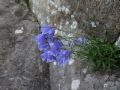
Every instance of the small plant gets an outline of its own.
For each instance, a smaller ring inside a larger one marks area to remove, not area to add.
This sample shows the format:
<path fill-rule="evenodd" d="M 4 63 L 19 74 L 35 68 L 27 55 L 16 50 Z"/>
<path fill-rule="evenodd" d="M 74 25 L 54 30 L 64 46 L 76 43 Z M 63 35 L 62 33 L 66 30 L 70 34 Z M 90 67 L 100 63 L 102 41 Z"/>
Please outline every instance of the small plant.
<path fill-rule="evenodd" d="M 35 39 L 36 42 L 39 50 L 43 53 L 40 55 L 42 60 L 50 63 L 53 62 L 57 62 L 58 65 L 62 66 L 66 64 L 70 59 L 71 54 L 75 54 L 73 55 L 83 59 L 93 71 L 110 71 L 115 69 L 119 69 L 120 67 L 120 48 L 119 48 L 113 43 L 111 43 L 105 40 L 97 39 L 89 39 L 89 40 L 85 37 L 81 35 L 82 36 L 74 37 L 63 37 L 57 36 L 55 33 L 55 29 L 57 28 L 48 25 L 44 25 L 40 27 L 40 29 L 41 33 L 36 36 Z M 68 45 L 64 44 L 61 39 L 63 39 L 67 41 L 68 43 Z"/>
<path fill-rule="evenodd" d="M 110 43 L 104 40 L 98 39 L 93 39 L 91 40 L 82 48 L 78 51 L 77 52 L 77 56 L 81 58 L 82 57 L 90 67 L 93 71 L 111 71 L 111 70 L 120 68 L 120 49 L 117 47 L 112 43 Z"/>
<path fill-rule="evenodd" d="M 37 44 L 38 48 L 42 53 L 40 56 L 41 56 L 42 60 L 50 63 L 51 62 L 57 62 L 58 65 L 62 66 L 66 64 L 69 60 L 70 59 L 71 51 L 69 50 L 67 50 L 63 48 L 64 46 L 60 39 L 55 36 L 55 28 L 52 27 L 48 25 L 43 25 L 42 27 L 41 25 L 40 31 L 41 29 L 41 33 L 36 36 L 35 39 L 35 40 Z"/>

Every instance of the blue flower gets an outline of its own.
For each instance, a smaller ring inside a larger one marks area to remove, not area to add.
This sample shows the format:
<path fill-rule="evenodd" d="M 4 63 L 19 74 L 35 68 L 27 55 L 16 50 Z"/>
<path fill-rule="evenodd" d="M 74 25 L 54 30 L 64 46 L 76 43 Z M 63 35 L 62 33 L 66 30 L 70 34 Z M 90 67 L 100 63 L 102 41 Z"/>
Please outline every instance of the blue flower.
<path fill-rule="evenodd" d="M 71 51 L 65 50 L 61 50 L 61 51 L 57 57 L 56 58 L 59 65 L 62 66 L 66 64 L 70 59 Z"/>
<path fill-rule="evenodd" d="M 46 42 L 46 40 L 45 35 L 41 34 L 40 34 L 36 36 L 35 39 L 36 43 L 39 44 L 40 43 L 41 44 L 45 42 Z"/>
<path fill-rule="evenodd" d="M 49 49 L 50 48 L 48 44 L 49 43 L 44 43 L 42 44 L 38 44 L 38 48 L 40 51 L 44 51 Z"/>
<path fill-rule="evenodd" d="M 87 39 L 83 36 L 81 36 L 75 40 L 74 43 L 77 45 L 83 46 L 87 43 Z"/>
<path fill-rule="evenodd" d="M 44 36 L 46 35 L 40 34 L 36 36 L 35 39 L 36 42 L 38 46 L 38 48 L 40 51 L 49 49 L 49 46 L 47 42 L 47 38 Z"/>
<path fill-rule="evenodd" d="M 55 57 L 56 56 L 59 54 L 59 53 L 63 45 L 63 44 L 59 39 L 55 38 L 52 38 L 48 40 L 49 46 L 50 44 L 51 51 Z"/>
<path fill-rule="evenodd" d="M 51 52 L 52 51 L 44 51 L 42 55 L 41 53 L 41 57 L 43 61 L 50 62 L 54 62 L 55 60 L 55 58 Z"/>
<path fill-rule="evenodd" d="M 37 42 L 38 48 L 41 52 L 42 51 L 41 57 L 43 61 L 50 62 L 52 62 L 57 61 L 59 65 L 63 66 L 65 64 L 69 61 L 71 53 L 71 51 L 61 49 L 63 48 L 63 43 L 59 40 L 61 39 L 59 39 L 54 36 L 55 30 L 56 29 L 48 25 L 45 25 L 41 27 L 41 32 L 43 32 L 35 37 L 36 44 Z"/>
<path fill-rule="evenodd" d="M 48 36 L 54 36 L 55 30 L 56 29 L 48 25 L 43 25 L 42 27 L 41 25 L 41 30 L 42 34 L 44 34 Z"/>

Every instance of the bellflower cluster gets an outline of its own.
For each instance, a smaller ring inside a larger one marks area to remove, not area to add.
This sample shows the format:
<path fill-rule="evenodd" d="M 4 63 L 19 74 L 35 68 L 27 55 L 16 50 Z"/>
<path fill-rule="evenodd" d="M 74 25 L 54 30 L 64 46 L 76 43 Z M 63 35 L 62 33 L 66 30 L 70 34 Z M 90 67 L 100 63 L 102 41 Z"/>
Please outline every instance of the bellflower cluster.
<path fill-rule="evenodd" d="M 36 44 L 37 42 L 38 49 L 42 52 L 41 57 L 43 61 L 50 62 L 55 62 L 55 61 L 60 65 L 62 66 L 68 62 L 70 58 L 71 52 L 71 51 L 63 49 L 63 43 L 56 37 L 55 36 L 55 28 L 52 27 L 48 25 L 44 25 L 40 27 L 41 31 L 41 34 L 37 35 L 35 38 Z"/>

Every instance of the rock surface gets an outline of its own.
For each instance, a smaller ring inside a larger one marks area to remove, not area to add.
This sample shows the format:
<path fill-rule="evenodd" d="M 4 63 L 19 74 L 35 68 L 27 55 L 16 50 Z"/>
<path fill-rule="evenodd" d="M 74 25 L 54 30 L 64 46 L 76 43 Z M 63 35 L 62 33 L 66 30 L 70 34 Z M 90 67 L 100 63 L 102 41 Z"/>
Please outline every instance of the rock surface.
<path fill-rule="evenodd" d="M 37 31 L 38 33 L 38 26 L 39 26 L 35 19 L 34 14 L 28 10 L 28 9 L 25 5 L 17 3 L 17 0 L 0 0 L 0 90 L 50 90 L 49 83 L 49 76 L 48 65 L 44 64 L 39 58 L 39 53 L 34 42 L 34 37 L 36 33 Z"/>
<path fill-rule="evenodd" d="M 98 37 L 105 38 L 110 41 L 116 41 L 120 34 L 120 1 L 118 0 L 31 0 L 32 6 L 32 11 L 34 12 L 41 24 L 49 24 L 58 28 L 65 31 L 72 32 L 72 34 L 70 33 L 60 32 L 59 34 L 63 35 L 72 36 L 74 32 L 75 34 L 84 34 L 88 36 Z M 76 60 L 71 61 L 64 67 L 60 67 L 56 65 L 56 63 L 51 64 L 50 67 L 50 78 L 51 90 L 120 90 L 120 74 L 106 74 L 102 75 L 98 73 L 94 74 L 90 73 L 88 70 L 87 66 L 83 64 L 82 63 L 81 61 L 76 59 Z"/>
<path fill-rule="evenodd" d="M 115 41 L 119 42 L 120 30 L 120 1 L 118 0 L 61 0 L 30 0 L 32 7 L 31 8 L 34 14 L 28 9 L 24 1 L 29 1 L 29 0 L 0 0 L 0 90 L 120 90 L 120 73 L 106 74 L 102 75 L 98 73 L 94 73 L 89 72 L 88 67 L 78 59 L 71 59 L 67 65 L 63 67 L 57 66 L 55 62 L 49 65 L 42 62 L 39 57 L 40 52 L 38 51 L 34 42 L 34 36 L 39 32 L 38 29 L 39 26 L 36 19 L 36 15 L 41 24 L 50 24 L 56 27 L 61 30 L 67 31 L 68 33 L 61 31 L 56 30 L 58 34 L 62 35 L 73 36 L 74 33 L 78 35 L 81 34 L 85 34 L 88 36 L 90 36 L 106 38 L 110 41 Z M 119 45 L 119 43 L 116 44 Z"/>
<path fill-rule="evenodd" d="M 88 35 L 98 37 L 104 37 L 108 39 L 110 41 L 115 41 L 118 37 L 120 33 L 120 1 L 118 0 L 86 0 L 88 1 L 82 0 L 78 1 L 78 0 L 71 1 L 67 0 L 31 0 L 32 4 L 32 9 L 33 11 L 41 22 L 41 24 L 45 24 L 47 23 L 55 26 L 60 29 L 66 30 L 70 32 L 79 33 L 84 32 Z"/>

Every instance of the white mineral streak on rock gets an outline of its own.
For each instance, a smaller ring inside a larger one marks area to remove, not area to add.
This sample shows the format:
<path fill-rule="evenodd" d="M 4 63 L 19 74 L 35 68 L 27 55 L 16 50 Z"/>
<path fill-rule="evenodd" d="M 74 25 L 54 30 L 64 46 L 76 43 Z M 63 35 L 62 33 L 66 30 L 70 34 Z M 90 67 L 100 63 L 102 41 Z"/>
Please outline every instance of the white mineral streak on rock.
<path fill-rule="evenodd" d="M 71 15 L 71 18 L 74 18 L 74 15 Z"/>
<path fill-rule="evenodd" d="M 116 46 L 120 48 L 120 36 L 117 41 L 115 43 Z"/>
<path fill-rule="evenodd" d="M 60 8 L 59 6 L 58 11 L 61 12 L 62 10 L 61 6 Z"/>
<path fill-rule="evenodd" d="M 74 63 L 74 59 L 71 58 L 68 63 L 70 65 L 72 65 Z"/>
<path fill-rule="evenodd" d="M 21 30 L 24 30 L 23 26 L 22 28 L 21 26 Z"/>
<path fill-rule="evenodd" d="M 58 6 L 55 2 L 54 2 L 50 0 L 48 0 L 48 3 L 52 6 L 54 6 L 57 10 Z"/>
<path fill-rule="evenodd" d="M 61 90 L 60 86 L 62 85 L 58 84 L 58 90 Z"/>
<path fill-rule="evenodd" d="M 72 25 L 69 27 L 72 29 L 76 29 L 78 24 L 77 21 L 73 21 Z"/>
<path fill-rule="evenodd" d="M 71 13 L 70 12 L 70 11 L 67 7 L 65 10 L 66 15 L 67 14 Z"/>
<path fill-rule="evenodd" d="M 58 7 L 55 3 L 55 8 L 59 8 Z"/>
<path fill-rule="evenodd" d="M 78 78 L 77 80 L 73 80 L 71 86 L 71 90 L 78 90 L 80 84 L 80 80 Z"/>
<path fill-rule="evenodd" d="M 49 3 L 54 6 L 55 4 L 52 0 L 48 0 Z"/>
<path fill-rule="evenodd" d="M 48 12 L 50 10 L 50 6 L 48 4 L 47 8 Z"/>
<path fill-rule="evenodd" d="M 86 11 L 88 12 L 89 9 L 87 7 Z"/>
<path fill-rule="evenodd" d="M 53 66 L 54 64 L 56 67 L 57 63 L 58 62 L 53 62 Z"/>
<path fill-rule="evenodd" d="M 67 9 L 66 8 L 65 6 L 62 6 L 62 10 L 63 12 Z"/>
<path fill-rule="evenodd" d="M 85 73 L 86 75 L 87 70 L 85 67 L 83 70 L 84 75 Z"/>
<path fill-rule="evenodd" d="M 56 10 L 52 10 L 51 13 L 53 15 L 57 14 L 57 11 Z"/>
<path fill-rule="evenodd" d="M 55 31 L 55 35 L 57 35 L 59 31 L 59 30 L 56 29 Z"/>
<path fill-rule="evenodd" d="M 92 21 L 91 23 L 92 27 L 96 27 L 96 26 L 95 22 Z"/>
<path fill-rule="evenodd" d="M 108 84 L 106 82 L 104 85 L 104 88 L 107 88 L 108 86 Z"/>
<path fill-rule="evenodd" d="M 114 86 L 115 83 L 111 81 L 108 82 L 107 81 L 104 85 L 104 89 L 105 88 Z"/>
<path fill-rule="evenodd" d="M 15 34 L 22 34 L 24 29 L 22 26 L 20 29 L 15 30 Z"/>
<path fill-rule="evenodd" d="M 9 78 L 10 81 L 13 81 L 15 79 L 13 78 Z"/>
<path fill-rule="evenodd" d="M 35 13 L 35 6 L 33 6 L 32 9 L 33 13 Z"/>
<path fill-rule="evenodd" d="M 47 15 L 47 22 L 50 23 L 50 19 Z"/>
<path fill-rule="evenodd" d="M 56 27 L 57 25 L 55 22 L 54 26 Z"/>
<path fill-rule="evenodd" d="M 65 25 L 69 25 L 69 21 L 66 21 Z"/>
<path fill-rule="evenodd" d="M 65 7 L 66 6 L 58 7 L 57 5 L 57 9 L 60 13 L 61 11 L 65 13 L 65 14 L 69 14 L 70 12 L 69 8 Z"/>

